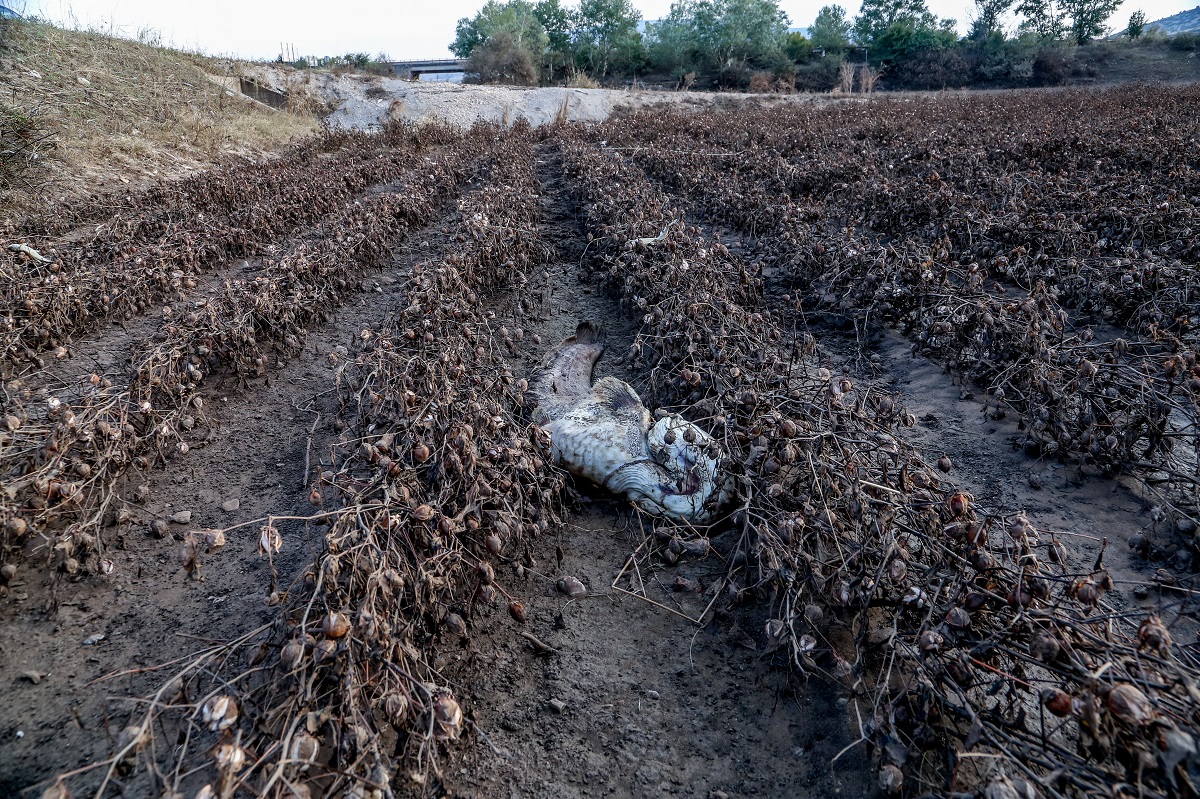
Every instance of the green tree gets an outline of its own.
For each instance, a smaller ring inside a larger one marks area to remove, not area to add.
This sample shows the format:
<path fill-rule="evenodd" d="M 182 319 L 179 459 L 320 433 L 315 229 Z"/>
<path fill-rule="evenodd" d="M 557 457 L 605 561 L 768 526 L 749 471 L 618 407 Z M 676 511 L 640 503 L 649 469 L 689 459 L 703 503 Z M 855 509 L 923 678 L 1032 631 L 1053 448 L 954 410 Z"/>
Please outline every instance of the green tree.
<path fill-rule="evenodd" d="M 814 47 L 834 52 L 842 52 L 848 49 L 850 45 L 851 24 L 847 18 L 846 10 L 838 5 L 826 5 L 820 9 L 814 22 L 809 29 L 809 37 Z"/>
<path fill-rule="evenodd" d="M 785 35 L 784 44 L 784 53 L 791 62 L 800 63 L 807 61 L 811 58 L 814 48 L 813 44 L 809 38 L 798 32 L 790 32 Z"/>
<path fill-rule="evenodd" d="M 1070 19 L 1070 35 L 1077 45 L 1083 45 L 1095 38 L 1103 37 L 1108 32 L 1105 23 L 1108 18 L 1121 4 L 1122 0 L 1062 0 L 1062 6 L 1066 16 Z"/>
<path fill-rule="evenodd" d="M 1023 18 L 1019 27 L 1020 31 L 1030 33 L 1047 42 L 1060 41 L 1065 37 L 1067 30 L 1065 13 L 1055 0 L 1019 0 L 1016 10 Z"/>
<path fill-rule="evenodd" d="M 1126 31 L 1129 38 L 1135 40 L 1141 37 L 1144 32 L 1146 21 L 1146 13 L 1140 9 L 1131 14 Z"/>
<path fill-rule="evenodd" d="M 572 15 L 571 11 L 563 7 L 559 0 L 541 0 L 533 8 L 533 14 L 540 24 L 547 35 L 548 49 L 561 52 L 568 52 L 570 48 L 573 29 Z"/>
<path fill-rule="evenodd" d="M 722 0 L 718 7 L 719 15 L 717 26 L 718 55 L 723 65 L 735 63 L 744 64 L 751 62 L 759 66 L 774 66 L 783 59 L 783 47 L 789 21 L 785 13 L 779 8 L 777 0 Z"/>
<path fill-rule="evenodd" d="M 582 0 L 575 16 L 574 39 L 576 62 L 595 78 L 602 79 L 614 68 L 618 71 L 632 71 L 637 69 L 642 60 L 642 40 L 637 28 L 641 15 L 629 0 Z"/>
<path fill-rule="evenodd" d="M 900 62 L 912 59 L 916 54 L 928 51 L 946 50 L 953 47 L 957 41 L 957 36 L 953 29 L 954 20 L 943 20 L 940 25 L 933 25 L 926 19 L 915 19 L 911 17 L 902 17 L 889 25 L 872 41 L 870 54 L 873 61 L 886 65 L 893 65 Z"/>
<path fill-rule="evenodd" d="M 656 68 L 669 72 L 681 74 L 700 65 L 702 61 L 702 53 L 696 36 L 694 8 L 695 4 L 692 0 L 674 0 L 668 14 L 657 22 L 651 23 L 647 26 L 648 49 L 650 61 Z"/>
<path fill-rule="evenodd" d="M 1014 4 L 1015 0 L 975 0 L 975 16 L 968 34 L 967 38 L 974 41 L 980 41 L 1002 32 L 1001 20 L 1003 16 Z"/>
<path fill-rule="evenodd" d="M 533 13 L 547 34 L 548 45 L 543 60 L 543 66 L 548 80 L 553 80 L 556 72 L 573 61 L 572 39 L 574 24 L 572 12 L 561 5 L 560 0 L 541 0 L 534 6 Z"/>
<path fill-rule="evenodd" d="M 467 60 L 468 69 L 478 75 L 481 82 L 488 83 L 501 83 L 517 85 L 532 85 L 536 83 L 538 75 L 536 64 L 527 47 L 523 45 L 515 35 L 505 30 L 496 30 L 483 43 L 475 46 Z"/>
<path fill-rule="evenodd" d="M 495 33 L 504 32 L 511 36 L 513 45 L 523 49 L 539 62 L 549 42 L 547 34 L 534 12 L 534 6 L 527 0 L 509 0 L 503 3 L 496 0 L 489 0 L 473 18 L 461 18 L 456 25 L 456 37 L 449 48 L 458 58 L 468 58 L 476 47 L 484 43 Z"/>
<path fill-rule="evenodd" d="M 874 47 L 882 36 L 895 24 L 904 23 L 892 33 L 891 40 L 909 38 L 917 32 L 936 30 L 938 26 L 938 20 L 929 10 L 924 0 L 863 0 L 859 14 L 855 17 L 853 25 L 853 38 L 857 44 L 870 47 Z"/>
<path fill-rule="evenodd" d="M 659 68 L 673 70 L 704 68 L 713 69 L 751 64 L 763 68 L 775 68 L 784 65 L 787 60 L 785 49 L 788 19 L 780 9 L 776 0 L 675 0 L 667 17 L 649 27 L 651 61 Z"/>

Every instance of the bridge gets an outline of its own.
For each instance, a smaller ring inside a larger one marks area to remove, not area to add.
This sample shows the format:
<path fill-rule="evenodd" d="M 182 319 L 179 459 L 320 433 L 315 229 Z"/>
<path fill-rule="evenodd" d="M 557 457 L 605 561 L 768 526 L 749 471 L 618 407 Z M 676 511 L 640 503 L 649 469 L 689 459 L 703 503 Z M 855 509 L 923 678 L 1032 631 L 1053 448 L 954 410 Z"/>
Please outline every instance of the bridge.
<path fill-rule="evenodd" d="M 468 72 L 466 59 L 434 59 L 429 60 L 394 61 L 388 62 L 396 76 L 405 79 L 418 79 L 421 74 L 439 74 Z"/>

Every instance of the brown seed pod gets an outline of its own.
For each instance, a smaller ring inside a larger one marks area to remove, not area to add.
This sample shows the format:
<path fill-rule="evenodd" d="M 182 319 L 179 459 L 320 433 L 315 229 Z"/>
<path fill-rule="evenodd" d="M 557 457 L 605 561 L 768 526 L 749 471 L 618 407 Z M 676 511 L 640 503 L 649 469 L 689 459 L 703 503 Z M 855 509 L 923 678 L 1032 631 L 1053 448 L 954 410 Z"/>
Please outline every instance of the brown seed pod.
<path fill-rule="evenodd" d="M 305 730 L 300 730 L 293 737 L 288 752 L 289 760 L 299 765 L 301 772 L 306 771 L 316 761 L 320 751 L 320 742 Z"/>
<path fill-rule="evenodd" d="M 918 637 L 918 642 L 922 650 L 929 652 L 936 651 L 940 648 L 944 641 L 944 637 L 940 634 L 933 630 L 923 630 Z"/>
<path fill-rule="evenodd" d="M 338 642 L 332 639 L 324 639 L 316 643 L 314 648 L 313 655 L 315 663 L 320 664 L 330 663 L 335 659 L 337 654 Z"/>
<path fill-rule="evenodd" d="M 291 639 L 282 646 L 280 650 L 279 661 L 281 669 L 285 671 L 290 671 L 298 667 L 302 662 L 305 652 L 305 645 L 303 641 L 299 639 Z"/>
<path fill-rule="evenodd" d="M 512 600 L 509 604 L 508 609 L 511 617 L 519 623 L 524 624 L 527 618 L 525 606 L 519 600 Z"/>
<path fill-rule="evenodd" d="M 425 522 L 431 520 L 436 515 L 436 511 L 430 506 L 426 504 L 422 504 L 413 509 L 412 514 L 414 519 L 418 521 Z"/>
<path fill-rule="evenodd" d="M 1101 593 L 1094 581 L 1090 578 L 1080 578 L 1071 586 L 1071 595 L 1087 608 L 1093 608 L 1097 606 L 1101 597 Z"/>
<path fill-rule="evenodd" d="M 944 473 L 950 472 L 954 465 L 948 455 L 943 454 L 936 462 L 938 468 Z"/>
<path fill-rule="evenodd" d="M 385 698 L 383 704 L 384 713 L 390 723 L 398 729 L 402 729 L 408 714 L 409 706 L 408 698 L 402 693 L 398 692 L 391 692 Z"/>
<path fill-rule="evenodd" d="M 479 578 L 482 585 L 489 585 L 493 583 L 495 579 L 495 573 L 494 569 L 490 563 L 486 561 L 481 561 L 478 568 Z"/>
<path fill-rule="evenodd" d="M 1057 688 L 1047 688 L 1042 691 L 1041 696 L 1042 703 L 1050 713 L 1059 717 L 1065 717 L 1071 713 L 1073 704 L 1071 695 L 1062 690 Z"/>
<path fill-rule="evenodd" d="M 343 614 L 339 612 L 330 611 L 323 620 L 322 625 L 322 632 L 328 639 L 339 639 L 346 635 L 350 630 L 351 626 L 349 619 Z"/>
<path fill-rule="evenodd" d="M 213 731 L 221 731 L 227 729 L 236 723 L 239 714 L 237 702 L 232 696 L 221 694 L 210 698 L 204 705 L 202 709 L 202 721 Z"/>
<path fill-rule="evenodd" d="M 485 548 L 493 555 L 500 555 L 503 549 L 503 543 L 501 537 L 494 533 L 489 533 L 484 539 Z"/>
<path fill-rule="evenodd" d="M 970 614 L 963 608 L 958 606 L 954 606 L 946 613 L 945 620 L 950 627 L 957 629 L 964 629 L 970 626 L 971 622 Z"/>
<path fill-rule="evenodd" d="M 1148 697 L 1138 688 L 1130 684 L 1123 683 L 1114 687 L 1108 694 L 1106 701 L 1109 711 L 1116 717 L 1125 723 L 1137 727 L 1146 726 L 1152 722 L 1158 715 Z"/>
<path fill-rule="evenodd" d="M 214 758 L 220 771 L 235 776 L 243 767 L 248 759 L 246 750 L 234 743 L 221 743 L 214 751 Z"/>
<path fill-rule="evenodd" d="M 958 517 L 963 515 L 969 510 L 970 504 L 969 498 L 964 494 L 959 492 L 950 496 L 946 502 L 946 508 L 949 514 L 954 517 Z"/>
<path fill-rule="evenodd" d="M 1172 639 L 1171 634 L 1158 616 L 1152 614 L 1145 619 L 1139 627 L 1138 634 L 1139 648 L 1147 648 L 1163 657 L 1168 656 L 1172 645 Z"/>
<path fill-rule="evenodd" d="M 458 613 L 450 612 L 443 618 L 443 623 L 447 630 L 453 635 L 465 637 L 467 633 L 466 623 Z"/>
<path fill-rule="evenodd" d="M 463 722 L 463 716 L 460 706 L 448 691 L 443 691 L 434 700 L 432 709 L 434 724 L 434 738 L 438 740 L 456 740 L 460 735 Z"/>

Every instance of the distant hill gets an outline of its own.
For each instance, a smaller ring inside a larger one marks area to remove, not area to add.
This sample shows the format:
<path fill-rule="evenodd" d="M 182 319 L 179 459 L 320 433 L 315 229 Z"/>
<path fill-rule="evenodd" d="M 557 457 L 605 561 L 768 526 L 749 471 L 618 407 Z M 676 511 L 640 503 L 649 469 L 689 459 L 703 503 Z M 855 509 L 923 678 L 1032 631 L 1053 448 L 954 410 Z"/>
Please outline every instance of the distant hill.
<path fill-rule="evenodd" d="M 1169 35 L 1190 32 L 1200 32 L 1200 6 L 1165 18 L 1147 23 L 1146 29 L 1156 28 Z"/>

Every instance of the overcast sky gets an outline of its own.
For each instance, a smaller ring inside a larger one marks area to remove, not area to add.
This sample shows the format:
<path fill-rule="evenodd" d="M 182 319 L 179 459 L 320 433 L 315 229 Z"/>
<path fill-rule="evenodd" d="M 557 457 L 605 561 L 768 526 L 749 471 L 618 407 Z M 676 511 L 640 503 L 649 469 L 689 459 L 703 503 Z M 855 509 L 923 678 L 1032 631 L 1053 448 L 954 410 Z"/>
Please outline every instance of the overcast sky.
<path fill-rule="evenodd" d="M 60 23 L 110 30 L 134 38 L 142 28 L 158 30 L 164 43 L 217 55 L 232 55 L 253 59 L 271 59 L 280 54 L 282 42 L 291 45 L 298 55 L 335 55 L 350 52 L 387 53 L 394 59 L 450 57 L 447 46 L 453 39 L 457 19 L 474 14 L 485 0 L 344 0 L 324 3 L 279 0 L 0 0 L 1 4 Z M 1132 11 L 1142 8 L 1151 21 L 1195 7 L 1197 0 L 1126 0 L 1109 21 L 1111 27 L 1124 27 Z M 780 5 L 795 27 L 807 27 L 823 4 L 837 0 L 782 0 Z M 974 0 L 926 0 L 935 15 L 956 18 L 961 33 L 968 27 Z M 652 20 L 667 14 L 672 0 L 632 0 L 645 19 Z M 850 0 L 842 3 L 853 17 L 861 0 Z"/>

